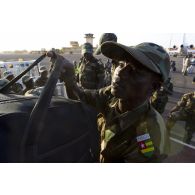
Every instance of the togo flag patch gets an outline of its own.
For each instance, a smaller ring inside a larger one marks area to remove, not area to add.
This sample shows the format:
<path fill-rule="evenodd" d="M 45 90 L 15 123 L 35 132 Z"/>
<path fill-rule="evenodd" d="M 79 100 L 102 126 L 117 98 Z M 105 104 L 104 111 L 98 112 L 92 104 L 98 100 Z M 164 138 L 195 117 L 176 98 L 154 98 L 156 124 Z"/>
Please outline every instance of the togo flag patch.
<path fill-rule="evenodd" d="M 151 157 L 153 153 L 154 149 L 153 143 L 151 139 L 149 134 L 147 133 L 136 137 L 137 142 L 141 153 L 145 156 L 147 157 Z"/>

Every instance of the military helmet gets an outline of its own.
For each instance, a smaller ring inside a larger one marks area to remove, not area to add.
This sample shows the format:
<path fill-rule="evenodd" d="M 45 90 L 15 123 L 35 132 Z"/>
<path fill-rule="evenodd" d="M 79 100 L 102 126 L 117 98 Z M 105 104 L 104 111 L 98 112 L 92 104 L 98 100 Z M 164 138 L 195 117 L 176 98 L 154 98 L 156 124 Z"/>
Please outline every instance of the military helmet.
<path fill-rule="evenodd" d="M 33 78 L 27 75 L 26 75 L 22 77 L 22 81 L 24 85 L 25 84 L 29 82 L 29 81 L 33 79 Z"/>
<path fill-rule="evenodd" d="M 144 66 L 154 72 L 161 75 L 162 77 L 162 81 L 166 81 L 168 79 L 170 70 L 170 59 L 168 53 L 160 46 L 154 43 L 145 42 L 137 45 L 135 46 L 130 46 L 130 47 L 114 42 L 108 41 L 110 42 L 106 42 L 101 45 L 101 52 L 107 57 L 120 61 L 126 59 L 126 57 L 129 57 L 134 59 L 141 63 Z"/>
<path fill-rule="evenodd" d="M 9 80 L 8 80 L 4 78 L 2 79 L 0 79 L 0 88 L 4 87 L 5 85 L 9 83 Z"/>
<path fill-rule="evenodd" d="M 102 34 L 99 41 L 99 45 L 95 52 L 95 55 L 97 55 L 101 54 L 101 44 L 102 44 L 107 41 L 110 41 L 117 42 L 117 36 L 113 33 L 105 33 L 103 34 Z"/>
<path fill-rule="evenodd" d="M 85 53 L 89 53 L 93 54 L 93 46 L 89 43 L 85 43 L 82 45 L 81 52 L 83 56 Z"/>

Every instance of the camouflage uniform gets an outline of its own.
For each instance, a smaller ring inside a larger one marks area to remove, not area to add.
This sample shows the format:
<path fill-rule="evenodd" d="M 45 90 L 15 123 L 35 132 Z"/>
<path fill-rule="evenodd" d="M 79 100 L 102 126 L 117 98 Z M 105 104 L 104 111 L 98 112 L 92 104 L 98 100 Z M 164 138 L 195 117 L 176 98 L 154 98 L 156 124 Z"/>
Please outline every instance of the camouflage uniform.
<path fill-rule="evenodd" d="M 11 91 L 19 95 L 22 95 L 23 88 L 21 84 L 19 83 L 15 83 L 10 87 L 10 91 Z M 14 74 L 10 71 L 6 71 L 2 74 L 4 74 L 4 78 L 9 80 L 10 82 L 13 78 L 14 80 Z"/>
<path fill-rule="evenodd" d="M 41 87 L 45 85 L 48 79 L 48 78 L 49 77 L 45 76 L 42 75 L 44 73 L 46 73 L 47 76 L 47 71 L 48 72 L 45 66 L 41 66 L 43 67 L 40 67 L 39 71 L 41 74 L 41 75 L 36 81 L 35 82 L 35 86 L 37 87 Z"/>
<path fill-rule="evenodd" d="M 111 70 L 112 64 L 109 60 L 109 58 L 105 64 L 104 63 L 105 75 L 105 86 L 109 86 L 111 83 Z"/>
<path fill-rule="evenodd" d="M 191 140 L 194 132 L 195 132 L 195 122 L 194 124 L 195 118 L 195 92 L 191 92 L 191 93 L 184 94 L 181 99 L 177 104 L 177 105 L 173 110 L 171 113 L 167 122 L 167 126 L 169 130 L 173 127 L 177 120 L 178 121 L 186 121 L 185 128 L 187 135 L 184 139 L 185 142 L 186 140 L 186 143 L 190 143 Z"/>
<path fill-rule="evenodd" d="M 96 107 L 101 114 L 99 115 L 98 122 L 99 128 L 101 132 L 102 144 L 101 142 L 102 154 L 102 161 L 107 162 L 153 162 L 157 161 L 161 159 L 160 155 L 166 153 L 167 147 L 169 145 L 166 145 L 167 141 L 166 128 L 163 120 L 159 113 L 153 109 L 148 101 L 134 110 L 126 112 L 121 114 L 117 111 L 118 99 L 112 96 L 110 90 L 111 86 L 98 90 L 85 90 L 82 99 L 89 104 Z M 144 136 L 149 138 L 146 140 L 143 138 Z M 156 139 L 160 135 L 161 139 Z"/>
<path fill-rule="evenodd" d="M 105 42 L 110 41 L 117 42 L 117 36 L 113 33 L 103 33 L 100 38 L 99 42 L 99 46 L 97 48 L 95 52 L 95 55 L 100 55 L 101 53 L 101 45 Z M 119 63 L 115 60 L 112 60 L 111 65 L 111 75 L 112 75 L 114 71 L 118 64 Z"/>
<path fill-rule="evenodd" d="M 27 75 L 25 75 L 24 77 L 23 75 L 22 81 L 25 86 L 25 89 L 23 91 L 23 95 L 25 95 L 25 93 L 29 90 L 34 89 L 34 83 L 33 78 Z"/>
<path fill-rule="evenodd" d="M 90 60 L 91 61 L 85 60 L 87 59 L 83 56 L 80 61 L 79 66 L 79 68 L 78 81 L 83 88 L 88 89 L 98 89 L 103 87 L 104 85 L 104 69 L 103 64 L 98 61 L 97 59 L 92 56 Z M 91 51 L 92 45 L 91 48 L 87 48 L 89 44 L 84 44 L 82 51 L 83 54 L 87 53 L 91 53 L 91 55 L 92 55 Z"/>
<path fill-rule="evenodd" d="M 115 60 L 109 61 L 109 59 L 108 59 L 105 65 L 105 86 L 109 86 L 111 84 L 112 76 L 114 72 L 114 71 L 118 65 L 118 62 Z"/>
<path fill-rule="evenodd" d="M 161 114 L 164 112 L 166 105 L 168 101 L 168 95 L 166 91 L 162 88 L 163 89 L 158 90 L 155 92 L 154 93 L 151 98 L 151 103 L 154 108 Z"/>
<path fill-rule="evenodd" d="M 66 77 L 65 83 L 66 83 L 67 90 L 71 89 L 78 95 L 81 100 L 96 108 L 99 114 L 98 119 L 98 125 L 101 132 L 101 148 L 102 162 L 160 162 L 165 156 L 169 149 L 167 133 L 164 121 L 161 116 L 150 104 L 148 94 L 151 86 L 147 86 L 147 92 L 145 90 L 143 100 L 140 100 L 136 107 L 131 109 L 127 105 L 126 109 L 122 109 L 123 100 L 128 104 L 128 98 L 130 97 L 133 102 L 133 97 L 129 94 L 138 92 L 129 90 L 137 86 L 131 77 L 134 75 L 134 80 L 137 76 L 137 81 L 143 84 L 142 77 L 151 79 L 146 85 L 148 85 L 152 82 L 152 78 L 156 79 L 158 84 L 168 79 L 170 68 L 170 61 L 169 56 L 163 48 L 153 43 L 143 43 L 134 47 L 130 47 L 111 41 L 101 44 L 101 52 L 107 57 L 119 61 L 124 61 L 128 63 L 130 57 L 136 60 L 135 64 L 134 68 L 131 63 L 120 66 L 115 71 L 112 78 L 115 83 L 108 87 L 97 90 L 81 90 L 72 82 Z M 151 77 L 146 77 L 148 73 Z M 132 88 L 128 87 L 128 85 L 132 85 Z M 136 62 L 139 60 L 139 65 Z M 152 88 L 151 90 L 157 89 L 156 88 Z M 146 88 L 143 87 L 144 91 Z M 137 99 L 134 100 L 136 103 Z"/>

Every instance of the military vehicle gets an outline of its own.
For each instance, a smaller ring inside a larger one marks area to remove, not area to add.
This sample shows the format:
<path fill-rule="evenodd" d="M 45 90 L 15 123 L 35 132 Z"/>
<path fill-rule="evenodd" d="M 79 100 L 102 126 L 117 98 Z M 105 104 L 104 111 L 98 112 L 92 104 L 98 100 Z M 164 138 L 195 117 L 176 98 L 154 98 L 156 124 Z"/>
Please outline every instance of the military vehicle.
<path fill-rule="evenodd" d="M 31 162 L 83 162 L 98 162 L 99 158 L 100 144 L 100 136 L 97 128 L 96 117 L 96 113 L 93 109 L 78 101 L 68 99 L 61 96 L 53 96 L 54 90 L 62 69 L 62 65 L 56 63 L 54 52 L 52 59 L 54 64 L 53 69 L 47 83 L 39 97 L 28 97 L 20 95 L 11 94 L 7 92 L 10 86 L 11 86 L 47 56 L 48 54 L 44 53 L 24 71 L 6 85 L 0 89 L 0 162 Z"/>

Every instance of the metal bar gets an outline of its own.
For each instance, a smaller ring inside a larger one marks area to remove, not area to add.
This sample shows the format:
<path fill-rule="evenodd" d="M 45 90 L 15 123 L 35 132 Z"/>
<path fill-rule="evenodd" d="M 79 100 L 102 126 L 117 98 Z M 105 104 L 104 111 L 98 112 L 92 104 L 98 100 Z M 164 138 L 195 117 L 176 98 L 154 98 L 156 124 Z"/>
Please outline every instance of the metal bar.
<path fill-rule="evenodd" d="M 6 91 L 11 86 L 21 78 L 35 66 L 46 57 L 46 53 L 42 55 L 38 58 L 38 59 L 25 70 L 20 74 L 16 77 L 10 81 L 10 82 L 0 89 L 0 93 L 2 93 Z"/>

